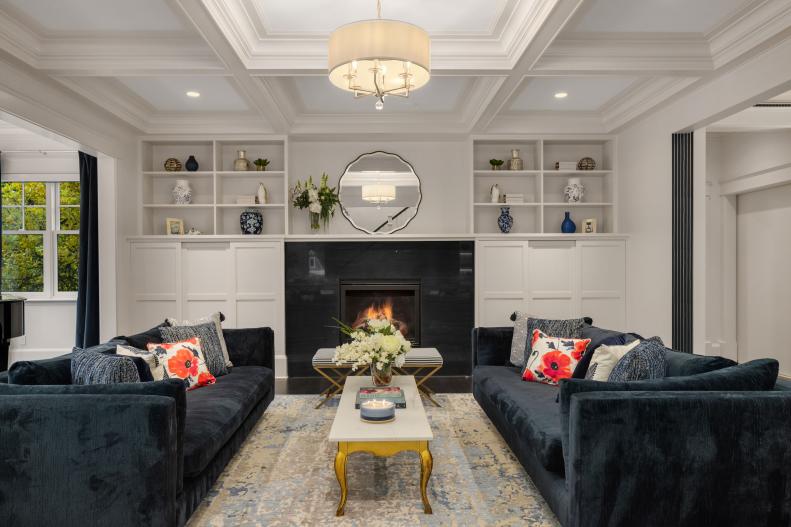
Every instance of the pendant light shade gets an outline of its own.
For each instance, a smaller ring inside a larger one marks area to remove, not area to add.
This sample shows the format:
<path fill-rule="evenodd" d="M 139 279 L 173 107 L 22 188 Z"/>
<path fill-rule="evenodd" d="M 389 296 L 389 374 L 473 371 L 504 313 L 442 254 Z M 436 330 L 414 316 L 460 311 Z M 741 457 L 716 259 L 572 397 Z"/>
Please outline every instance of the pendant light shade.
<path fill-rule="evenodd" d="M 378 204 L 387 203 L 396 199 L 396 190 L 395 185 L 381 184 L 362 185 L 362 199 L 365 201 Z"/>
<path fill-rule="evenodd" d="M 430 39 L 428 33 L 420 27 L 404 22 L 379 18 L 356 22 L 338 28 L 330 35 L 328 59 L 329 80 L 340 89 L 353 92 L 356 97 L 371 95 L 378 99 L 377 108 L 381 109 L 385 95 L 408 97 L 410 92 L 427 84 L 430 78 Z"/>

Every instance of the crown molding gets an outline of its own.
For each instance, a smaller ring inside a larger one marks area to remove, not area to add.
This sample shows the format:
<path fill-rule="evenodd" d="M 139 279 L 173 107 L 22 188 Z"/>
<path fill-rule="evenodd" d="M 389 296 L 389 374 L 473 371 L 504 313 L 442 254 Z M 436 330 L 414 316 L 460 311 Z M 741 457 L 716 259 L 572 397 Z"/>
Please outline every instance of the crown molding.
<path fill-rule="evenodd" d="M 719 68 L 738 58 L 748 54 L 759 52 L 764 44 L 770 43 L 772 38 L 782 34 L 788 35 L 791 27 L 791 4 L 786 0 L 756 0 L 747 7 L 710 32 L 707 37 L 714 66 Z"/>
<path fill-rule="evenodd" d="M 608 133 L 598 112 L 569 111 L 565 112 L 537 111 L 513 113 L 499 116 L 496 120 L 492 122 L 486 130 L 484 134 L 504 134 L 508 135 L 519 134 L 597 134 Z"/>
<path fill-rule="evenodd" d="M 247 69 L 254 73 L 273 70 L 284 72 L 295 70 L 314 73 L 326 72 L 327 35 L 307 34 L 267 34 L 259 15 L 259 7 L 247 8 L 242 0 L 202 0 L 204 6 Z M 560 0 L 517 0 L 499 34 L 495 27 L 490 35 L 432 35 L 432 70 L 509 70 L 515 65 Z"/>
<path fill-rule="evenodd" d="M 707 127 L 707 132 L 743 132 L 770 131 L 787 129 L 791 129 L 791 107 L 751 107 L 718 121 Z"/>
<path fill-rule="evenodd" d="M 648 78 L 640 81 L 612 99 L 599 110 L 604 127 L 608 132 L 612 132 L 625 126 L 645 113 L 677 94 L 697 81 L 699 77 L 667 77 L 665 78 Z"/>
<path fill-rule="evenodd" d="M 713 67 L 707 40 L 699 35 L 658 34 L 646 35 L 622 33 L 573 33 L 554 41 L 538 61 L 533 69 L 538 72 L 547 73 L 576 73 L 585 72 L 608 73 L 632 72 L 637 73 L 689 75 L 691 72 L 700 73 L 712 71 Z"/>

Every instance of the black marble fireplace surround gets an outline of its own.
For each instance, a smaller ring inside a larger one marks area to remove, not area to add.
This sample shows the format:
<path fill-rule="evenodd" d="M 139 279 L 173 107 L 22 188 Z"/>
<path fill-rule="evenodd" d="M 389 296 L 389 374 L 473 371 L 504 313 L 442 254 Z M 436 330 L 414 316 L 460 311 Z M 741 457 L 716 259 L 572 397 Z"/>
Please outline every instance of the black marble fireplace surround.
<path fill-rule="evenodd" d="M 436 347 L 443 356 L 445 365 L 438 375 L 467 376 L 471 374 L 471 347 L 470 334 L 474 324 L 474 241 L 396 241 L 318 242 L 285 242 L 286 351 L 289 377 L 305 377 L 317 375 L 311 367 L 312 356 L 319 347 L 335 347 L 339 342 L 339 333 L 332 317 L 341 318 L 341 284 L 416 284 L 419 297 L 419 341 L 423 347 Z"/>

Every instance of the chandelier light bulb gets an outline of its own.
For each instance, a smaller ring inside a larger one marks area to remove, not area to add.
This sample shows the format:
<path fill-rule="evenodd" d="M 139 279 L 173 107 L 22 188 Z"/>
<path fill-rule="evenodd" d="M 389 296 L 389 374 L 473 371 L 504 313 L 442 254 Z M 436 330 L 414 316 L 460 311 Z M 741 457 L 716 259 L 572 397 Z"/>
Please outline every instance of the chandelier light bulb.
<path fill-rule="evenodd" d="M 554 94 L 554 97 L 558 99 L 563 99 L 567 97 L 569 93 L 565 92 L 558 92 Z"/>
<path fill-rule="evenodd" d="M 375 109 L 380 111 L 383 109 L 384 105 L 383 101 L 380 99 L 381 100 L 377 100 L 375 104 Z"/>

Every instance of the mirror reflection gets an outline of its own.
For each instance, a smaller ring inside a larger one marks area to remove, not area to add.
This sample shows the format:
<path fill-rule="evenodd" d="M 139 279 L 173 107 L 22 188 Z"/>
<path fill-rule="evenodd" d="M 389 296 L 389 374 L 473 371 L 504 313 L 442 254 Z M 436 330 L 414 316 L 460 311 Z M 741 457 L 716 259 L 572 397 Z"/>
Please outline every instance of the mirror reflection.
<path fill-rule="evenodd" d="M 389 234 L 404 228 L 417 213 L 421 198 L 420 181 L 410 164 L 396 154 L 379 151 L 360 156 L 348 165 L 339 182 L 339 196 L 343 214 L 356 228 L 370 234 Z"/>

